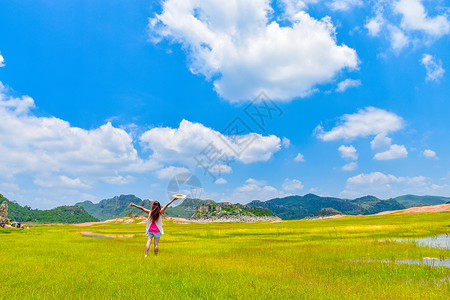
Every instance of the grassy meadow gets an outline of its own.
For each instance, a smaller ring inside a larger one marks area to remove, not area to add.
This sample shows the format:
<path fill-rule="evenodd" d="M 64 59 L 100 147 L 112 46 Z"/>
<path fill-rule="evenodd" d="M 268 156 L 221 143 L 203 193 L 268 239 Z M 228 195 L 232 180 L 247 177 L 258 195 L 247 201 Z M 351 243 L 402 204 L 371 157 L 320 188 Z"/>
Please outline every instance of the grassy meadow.
<path fill-rule="evenodd" d="M 450 213 L 432 213 L 426 214 L 354 217 L 308 221 L 291 221 L 280 223 L 242 223 L 180 224 L 164 221 L 165 235 L 161 238 L 159 256 L 153 256 L 151 247 L 148 258 L 143 258 L 146 239 L 144 235 L 145 225 L 134 223 L 108 223 L 82 227 L 67 225 L 40 225 L 26 230 L 0 229 L 0 264 L 2 271 L 0 299 L 157 299 L 188 298 L 225 299 L 229 298 L 248 299 L 360 299 L 448 299 L 450 294 L 450 268 L 399 264 L 391 261 L 398 259 L 421 259 L 425 257 L 450 258 L 450 250 L 420 247 L 413 243 L 395 242 L 397 238 L 425 237 L 450 232 Z M 98 238 L 81 236 L 80 231 L 88 231 L 100 234 L 134 234 L 133 238 Z M 360 260 L 387 260 L 391 262 L 365 262 Z"/>

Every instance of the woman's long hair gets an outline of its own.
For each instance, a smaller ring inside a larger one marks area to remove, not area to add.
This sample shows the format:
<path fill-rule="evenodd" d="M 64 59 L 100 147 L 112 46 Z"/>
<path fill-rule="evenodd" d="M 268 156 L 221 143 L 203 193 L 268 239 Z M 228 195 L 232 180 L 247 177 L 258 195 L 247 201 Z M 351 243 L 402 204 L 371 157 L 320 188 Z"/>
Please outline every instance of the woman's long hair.
<path fill-rule="evenodd" d="M 161 213 L 161 206 L 159 202 L 157 201 L 153 201 L 150 214 L 152 220 L 155 221 L 160 217 Z"/>

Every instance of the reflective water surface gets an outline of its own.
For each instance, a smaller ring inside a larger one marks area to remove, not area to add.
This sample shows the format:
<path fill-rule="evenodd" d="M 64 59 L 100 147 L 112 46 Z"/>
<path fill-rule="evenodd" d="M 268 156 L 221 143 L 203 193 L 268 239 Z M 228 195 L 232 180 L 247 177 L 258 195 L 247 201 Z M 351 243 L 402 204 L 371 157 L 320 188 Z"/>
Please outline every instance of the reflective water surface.
<path fill-rule="evenodd" d="M 78 232 L 81 234 L 85 237 L 102 238 L 130 238 L 135 236 L 132 234 L 116 235 L 118 234 L 101 234 L 89 232 Z"/>
<path fill-rule="evenodd" d="M 425 247 L 429 247 L 445 249 L 450 249 L 450 233 L 446 233 L 448 234 L 444 234 L 436 236 L 423 238 L 415 239 L 399 239 L 396 241 L 407 242 L 414 242 L 418 244 L 418 246 Z"/>

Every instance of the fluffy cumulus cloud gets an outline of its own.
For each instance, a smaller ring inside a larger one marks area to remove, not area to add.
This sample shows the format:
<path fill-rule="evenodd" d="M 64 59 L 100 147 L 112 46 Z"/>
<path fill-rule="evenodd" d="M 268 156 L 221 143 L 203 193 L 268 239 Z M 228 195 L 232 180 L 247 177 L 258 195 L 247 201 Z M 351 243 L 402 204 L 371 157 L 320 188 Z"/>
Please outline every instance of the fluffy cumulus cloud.
<path fill-rule="evenodd" d="M 380 197 L 394 197 L 402 194 L 413 193 L 423 193 L 425 190 L 431 193 L 439 187 L 432 183 L 429 178 L 422 176 L 407 177 L 397 176 L 380 172 L 373 172 L 367 174 L 363 173 L 347 179 L 345 190 L 340 194 L 343 196 L 356 197 L 371 194 Z"/>
<path fill-rule="evenodd" d="M 344 165 L 341 169 L 344 171 L 353 171 L 357 169 L 358 165 L 358 163 L 354 161 Z"/>
<path fill-rule="evenodd" d="M 382 133 L 376 135 L 370 144 L 372 149 L 375 150 L 384 150 L 388 149 L 391 145 L 392 141 L 392 139 L 386 136 Z"/>
<path fill-rule="evenodd" d="M 187 0 L 165 0 L 163 4 L 163 11 L 149 20 L 149 29 L 152 39 L 156 42 L 164 39 L 181 44 L 187 53 L 191 72 L 203 75 L 207 78 L 213 80 L 215 89 L 219 95 L 232 102 L 253 99 L 262 89 L 274 100 L 289 100 L 296 97 L 304 97 L 314 92 L 318 84 L 330 82 L 343 69 L 355 69 L 358 65 L 358 58 L 355 50 L 337 42 L 334 26 L 328 16 L 318 20 L 302 10 L 308 1 L 283 1 L 284 12 L 281 18 L 287 18 L 282 25 L 273 19 L 274 11 L 269 0 L 233 0 L 227 1 L 215 0 L 209 1 Z"/>
<path fill-rule="evenodd" d="M 218 184 L 226 184 L 229 182 L 225 179 L 223 178 L 219 178 L 213 183 Z"/>
<path fill-rule="evenodd" d="M 156 171 L 156 176 L 160 179 L 164 179 L 169 180 L 171 179 L 178 174 L 183 173 L 187 173 L 190 171 L 189 170 L 183 167 L 179 167 L 169 166 Z"/>
<path fill-rule="evenodd" d="M 386 37 L 390 42 L 392 50 L 398 54 L 405 48 L 410 45 L 428 45 L 435 40 L 450 33 L 450 22 L 448 18 L 448 8 L 441 5 L 435 5 L 432 1 L 410 0 L 401 0 L 393 2 L 389 1 L 380 0 L 375 2 L 372 6 L 373 16 L 368 18 L 365 26 L 370 36 L 379 36 Z"/>
<path fill-rule="evenodd" d="M 391 45 L 393 51 L 398 54 L 401 50 L 409 45 L 410 41 L 408 37 L 402 30 L 395 26 L 388 26 Z"/>
<path fill-rule="evenodd" d="M 254 133 L 234 136 L 226 136 L 199 123 L 194 123 L 184 120 L 180 124 L 179 128 L 160 127 L 151 129 L 140 135 L 131 134 L 121 128 L 115 127 L 109 122 L 99 127 L 88 130 L 72 126 L 67 121 L 54 117 L 39 117 L 32 112 L 35 107 L 34 100 L 29 96 L 18 97 L 12 96 L 11 90 L 0 82 L 0 140 L 0 170 L 1 186 L 4 191 L 21 191 L 16 179 L 22 175 L 32 178 L 34 186 L 30 186 L 27 194 L 33 191 L 60 191 L 52 196 L 63 201 L 73 201 L 73 197 L 81 197 L 84 189 L 94 188 L 99 181 L 109 184 L 129 184 L 135 180 L 133 174 L 152 171 L 159 180 L 167 180 L 177 174 L 199 166 L 195 160 L 197 156 L 207 164 L 204 160 L 214 157 L 219 158 L 209 171 L 216 174 L 230 173 L 232 169 L 229 165 L 232 161 L 239 161 L 246 164 L 268 160 L 283 147 L 289 147 L 289 141 L 272 135 L 266 136 Z M 134 145 L 139 141 L 145 150 L 140 154 Z M 39 197 L 41 206 L 46 203 L 44 197 Z M 225 179 L 216 181 L 217 185 L 226 183 Z M 63 204 L 54 200 L 50 205 Z M 261 189 L 269 191 L 269 187 Z M 150 153 L 144 154 L 148 149 Z"/>
<path fill-rule="evenodd" d="M 304 155 L 300 153 L 298 153 L 296 157 L 294 159 L 295 162 L 305 162 Z"/>
<path fill-rule="evenodd" d="M 269 185 L 263 180 L 257 180 L 252 178 L 248 178 L 242 186 L 235 188 L 231 194 L 227 194 L 220 200 L 225 201 L 229 201 L 235 203 L 241 203 L 245 204 L 253 200 L 260 200 L 265 201 L 277 197 L 283 197 L 289 195 L 288 193 L 281 191 L 274 187 Z"/>
<path fill-rule="evenodd" d="M 0 67 L 3 67 L 5 65 L 4 62 L 4 58 L 1 54 L 0 52 Z"/>
<path fill-rule="evenodd" d="M 446 15 L 438 15 L 434 17 L 429 17 L 423 5 L 421 0 L 400 0 L 394 4 L 394 10 L 402 16 L 401 23 L 401 27 L 406 30 L 422 31 L 430 35 L 438 37 L 450 33 L 450 23 Z"/>
<path fill-rule="evenodd" d="M 405 146 L 401 145 L 394 144 L 390 146 L 388 150 L 381 152 L 377 153 L 374 155 L 374 159 L 379 160 L 389 160 L 402 158 L 406 158 L 408 154 L 408 152 Z"/>
<path fill-rule="evenodd" d="M 357 150 L 351 145 L 349 146 L 341 145 L 338 149 L 339 153 L 340 151 L 340 156 L 345 159 L 353 160 L 357 160 L 358 158 Z"/>
<path fill-rule="evenodd" d="M 361 86 L 361 82 L 360 80 L 346 79 L 346 80 L 339 82 L 337 87 L 336 90 L 338 92 L 343 92 L 349 88 L 355 88 Z"/>
<path fill-rule="evenodd" d="M 354 7 L 359 7 L 363 5 L 363 1 L 359 0 L 333 0 L 328 4 L 331 9 L 333 10 L 342 11 L 346 11 Z"/>
<path fill-rule="evenodd" d="M 373 135 L 385 134 L 397 131 L 403 128 L 404 122 L 402 118 L 394 113 L 381 109 L 373 107 L 368 107 L 364 109 L 360 109 L 357 113 L 351 114 L 346 114 L 340 117 L 340 123 L 328 131 L 324 131 L 323 127 L 319 125 L 315 130 L 317 136 L 324 141 L 330 141 L 342 139 L 348 140 L 352 140 L 359 137 L 365 137 Z"/>
<path fill-rule="evenodd" d="M 428 54 L 424 54 L 421 60 L 421 63 L 425 66 L 426 72 L 426 78 L 424 78 L 428 81 L 439 81 L 443 76 L 445 72 L 445 71 L 442 66 L 442 61 L 440 60 L 435 60 L 433 56 Z"/>
<path fill-rule="evenodd" d="M 127 184 L 133 182 L 135 178 L 133 176 L 129 175 L 124 176 L 117 174 L 114 176 L 108 176 L 100 177 L 101 180 L 106 183 L 114 185 L 120 185 Z"/>
<path fill-rule="evenodd" d="M 427 158 L 434 159 L 438 159 L 438 157 L 435 151 L 434 151 L 430 149 L 425 149 L 422 153 L 423 156 Z"/>
<path fill-rule="evenodd" d="M 370 36 L 378 36 L 382 30 L 383 27 L 385 23 L 385 20 L 381 14 L 375 14 L 377 15 L 369 19 L 365 25 L 365 26 L 367 29 Z"/>
<path fill-rule="evenodd" d="M 151 129 L 142 134 L 140 140 L 143 146 L 152 150 L 152 158 L 158 161 L 166 163 L 179 163 L 184 165 L 193 167 L 203 165 L 224 167 L 233 161 L 239 161 L 246 164 L 255 162 L 266 161 L 270 159 L 274 153 L 280 150 L 282 146 L 282 140 L 278 137 L 273 135 L 265 136 L 254 133 L 238 136 L 226 136 L 221 133 L 203 125 L 203 124 L 182 120 L 178 128 L 160 127 Z"/>
<path fill-rule="evenodd" d="M 141 159 L 133 145 L 133 141 L 129 134 L 122 129 L 116 128 L 109 123 L 91 130 L 86 130 L 72 126 L 66 121 L 53 117 L 39 117 L 33 114 L 34 100 L 26 95 L 20 98 L 9 96 L 9 89 L 0 83 L 0 138 L 2 142 L 0 146 L 0 173 L 14 175 L 20 173 L 30 173 L 37 174 L 45 172 L 53 174 L 59 174 L 58 181 L 66 186 L 83 186 L 73 175 L 79 176 L 83 174 L 95 174 L 107 176 L 113 170 L 127 172 L 139 172 L 153 169 L 158 166 L 152 161 Z M 56 184 L 57 180 L 51 180 Z"/>
<path fill-rule="evenodd" d="M 286 178 L 282 185 L 282 189 L 286 191 L 291 191 L 300 190 L 304 188 L 303 184 L 300 180 L 296 179 L 289 180 L 291 179 L 287 178 Z"/>
<path fill-rule="evenodd" d="M 71 178 L 63 175 L 55 176 L 54 176 L 50 174 L 40 174 L 39 176 L 34 179 L 33 183 L 38 186 L 48 188 L 60 187 L 75 188 L 85 188 L 89 187 L 86 183 L 82 182 L 80 178 Z"/>

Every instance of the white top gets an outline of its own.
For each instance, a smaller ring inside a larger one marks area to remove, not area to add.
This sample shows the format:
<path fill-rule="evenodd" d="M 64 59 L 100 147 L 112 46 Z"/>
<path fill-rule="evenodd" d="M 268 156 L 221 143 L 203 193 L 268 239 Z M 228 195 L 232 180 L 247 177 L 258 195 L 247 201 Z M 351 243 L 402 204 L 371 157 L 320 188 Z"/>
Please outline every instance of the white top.
<path fill-rule="evenodd" d="M 161 234 L 165 234 L 164 233 L 162 225 L 162 213 L 157 220 L 156 219 L 155 223 L 159 230 Z M 146 227 L 146 233 L 148 232 L 152 223 L 152 219 L 150 213 L 149 214 Z"/>

